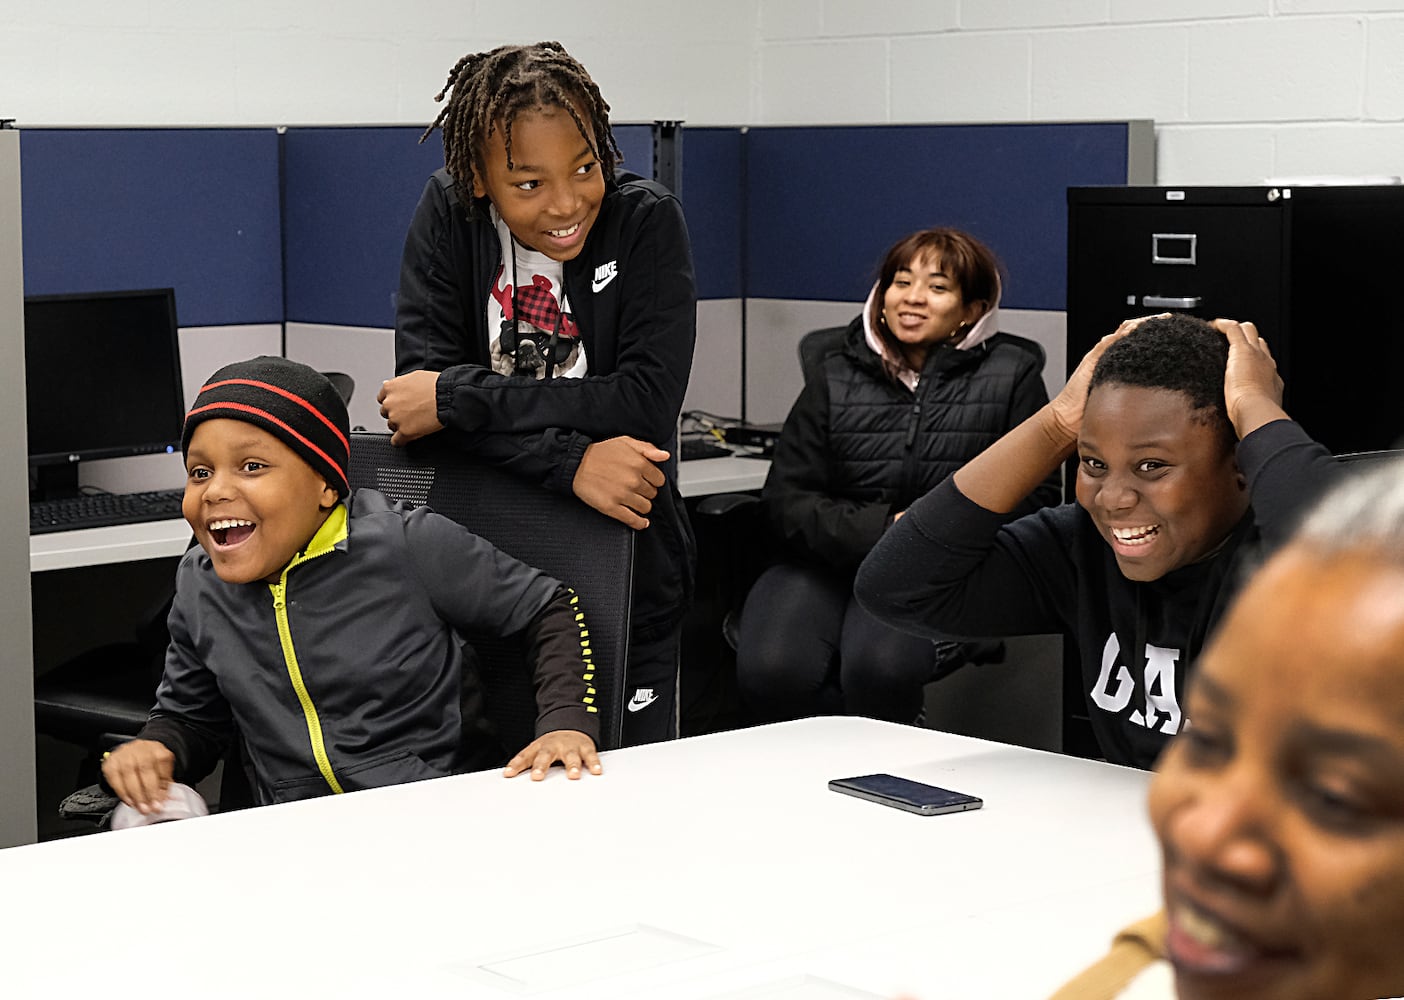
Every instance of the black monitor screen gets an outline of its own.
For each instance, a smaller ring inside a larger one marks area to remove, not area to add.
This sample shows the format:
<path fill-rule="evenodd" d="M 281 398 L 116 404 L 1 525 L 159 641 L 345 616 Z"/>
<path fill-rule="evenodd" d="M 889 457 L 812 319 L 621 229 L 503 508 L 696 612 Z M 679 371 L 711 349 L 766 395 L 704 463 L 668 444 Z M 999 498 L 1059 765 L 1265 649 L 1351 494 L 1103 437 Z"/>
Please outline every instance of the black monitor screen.
<path fill-rule="evenodd" d="M 24 302 L 29 462 L 35 466 L 92 459 L 178 451 L 184 415 L 184 405 L 173 289 L 27 297 Z"/>

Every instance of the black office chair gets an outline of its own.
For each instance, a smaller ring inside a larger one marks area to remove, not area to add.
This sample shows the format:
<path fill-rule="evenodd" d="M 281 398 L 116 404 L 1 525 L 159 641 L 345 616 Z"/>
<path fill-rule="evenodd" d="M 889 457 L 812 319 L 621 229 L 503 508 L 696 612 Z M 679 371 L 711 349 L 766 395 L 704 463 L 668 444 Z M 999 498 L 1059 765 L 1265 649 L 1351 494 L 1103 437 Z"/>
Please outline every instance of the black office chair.
<path fill-rule="evenodd" d="M 1386 449 L 1382 450 L 1339 454 L 1334 456 L 1336 462 L 1345 467 L 1348 473 L 1358 472 L 1362 473 L 1381 465 L 1400 462 L 1404 459 L 1404 449 Z"/>
<path fill-rule="evenodd" d="M 801 338 L 797 348 L 803 377 L 806 384 L 818 376 L 824 359 L 842 349 L 847 326 L 823 328 L 810 331 Z"/>
<path fill-rule="evenodd" d="M 624 665 L 627 660 L 634 542 L 634 531 L 569 496 L 551 493 L 503 470 L 472 459 L 439 435 L 400 449 L 390 444 L 389 434 L 353 432 L 349 476 L 352 489 L 371 487 L 393 499 L 428 506 L 472 530 L 505 552 L 556 577 L 577 592 L 589 627 L 601 721 L 601 749 L 621 746 L 623 721 Z M 520 637 L 505 640 L 475 635 L 466 637 L 478 661 L 487 716 L 492 720 L 504 749 L 515 752 L 533 739 L 537 713 L 535 697 Z M 480 581 L 464 579 L 463 586 L 482 586 Z"/>

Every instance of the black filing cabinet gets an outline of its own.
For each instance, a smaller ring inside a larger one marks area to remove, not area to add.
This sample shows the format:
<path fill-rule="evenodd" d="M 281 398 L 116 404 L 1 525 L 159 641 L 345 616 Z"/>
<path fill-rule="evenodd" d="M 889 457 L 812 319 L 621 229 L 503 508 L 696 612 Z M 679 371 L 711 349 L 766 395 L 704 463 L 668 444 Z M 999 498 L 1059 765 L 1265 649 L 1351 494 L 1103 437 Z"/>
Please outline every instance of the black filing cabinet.
<path fill-rule="evenodd" d="M 1123 319 L 1167 310 L 1253 321 L 1267 340 L 1285 382 L 1285 409 L 1314 437 L 1336 454 L 1404 446 L 1404 318 L 1394 296 L 1404 288 L 1404 186 L 1338 187 L 1263 187 L 1085 187 L 1068 189 L 1069 223 L 1067 318 L 1069 374 L 1100 337 L 1113 331 Z M 1096 756 L 1074 651 L 1065 643 L 1064 746 L 1070 752 Z"/>
<path fill-rule="evenodd" d="M 1404 186 L 1318 187 L 1163 187 L 1069 188 L 1068 318 L 1068 372 L 1097 341 L 1128 317 L 1168 310 L 1253 321 L 1269 344 L 1286 384 L 1285 408 L 1310 434 L 1336 453 L 1392 448 L 1404 439 L 1404 319 L 1393 297 L 1404 282 Z"/>

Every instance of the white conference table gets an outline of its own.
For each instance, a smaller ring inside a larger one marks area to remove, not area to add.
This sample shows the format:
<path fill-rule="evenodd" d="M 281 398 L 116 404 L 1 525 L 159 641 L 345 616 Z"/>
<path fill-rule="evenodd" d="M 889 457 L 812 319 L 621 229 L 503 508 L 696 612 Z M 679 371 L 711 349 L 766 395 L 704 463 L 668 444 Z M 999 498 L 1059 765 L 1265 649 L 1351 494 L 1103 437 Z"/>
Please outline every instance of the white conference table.
<path fill-rule="evenodd" d="M 1148 773 L 871 720 L 825 717 L 607 753 L 604 775 L 569 783 L 558 769 L 539 785 L 489 772 L 0 851 L 1 938 L 7 945 L 0 978 L 6 996 L 52 995 L 64 981 L 100 996 L 542 997 L 593 1000 L 948 998 L 1039 998 L 1103 952 L 1115 930 L 1158 906 L 1158 860 L 1142 809 Z M 827 791 L 828 778 L 885 770 L 983 796 L 980 811 L 925 818 Z"/>

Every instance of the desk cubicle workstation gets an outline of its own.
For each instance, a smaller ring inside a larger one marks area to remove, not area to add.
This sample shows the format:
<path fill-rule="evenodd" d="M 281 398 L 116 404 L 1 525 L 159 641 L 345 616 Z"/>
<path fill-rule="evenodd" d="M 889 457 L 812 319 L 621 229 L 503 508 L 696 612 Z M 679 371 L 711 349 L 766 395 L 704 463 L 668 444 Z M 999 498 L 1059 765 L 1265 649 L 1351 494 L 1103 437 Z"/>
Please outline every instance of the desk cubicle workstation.
<path fill-rule="evenodd" d="M 353 426 L 378 427 L 374 387 L 393 370 L 393 316 L 400 250 L 408 221 L 428 175 L 443 162 L 437 138 L 420 145 L 420 128 L 404 126 L 308 127 L 224 128 L 24 128 L 15 132 L 22 171 L 23 294 L 32 297 L 169 288 L 174 290 L 182 393 L 187 405 L 205 375 L 227 363 L 261 353 L 284 354 L 322 369 L 348 372 L 360 387 L 350 406 Z M 1071 185 L 1116 185 L 1151 181 L 1151 130 L 1148 121 L 1044 124 L 685 128 L 674 123 L 621 124 L 615 129 L 627 169 L 658 176 L 678 190 L 689 223 L 699 288 L 698 343 L 686 408 L 762 423 L 782 420 L 801 383 L 794 347 L 807 329 L 846 322 L 860 307 L 881 249 L 912 228 L 941 223 L 969 229 L 997 248 L 1008 270 L 1003 327 L 1043 342 L 1051 388 L 1061 381 L 1066 240 L 1065 191 Z M 30 570 L 61 598 L 93 603 L 92 618 L 119 621 L 142 603 L 112 575 L 87 590 L 75 584 L 78 573 L 136 567 L 159 580 L 189 541 L 179 520 L 35 536 L 30 543 Z M 88 464 L 82 481 L 118 491 L 176 487 L 183 480 L 178 455 L 156 454 Z M 683 464 L 684 494 L 758 489 L 765 463 L 738 457 Z M 36 609 L 39 667 L 81 641 L 71 606 L 55 616 Z M 19 745 L 11 760 L 32 761 L 31 750 Z"/>

